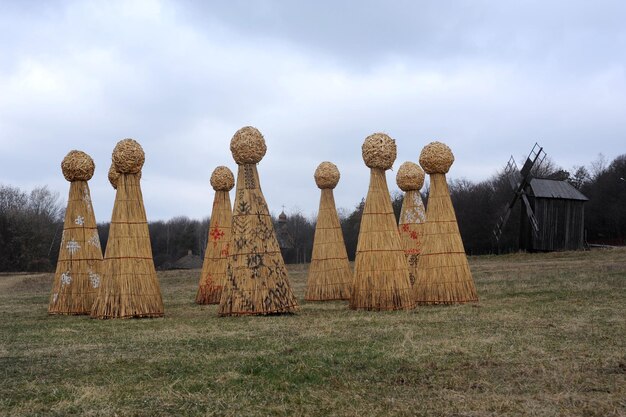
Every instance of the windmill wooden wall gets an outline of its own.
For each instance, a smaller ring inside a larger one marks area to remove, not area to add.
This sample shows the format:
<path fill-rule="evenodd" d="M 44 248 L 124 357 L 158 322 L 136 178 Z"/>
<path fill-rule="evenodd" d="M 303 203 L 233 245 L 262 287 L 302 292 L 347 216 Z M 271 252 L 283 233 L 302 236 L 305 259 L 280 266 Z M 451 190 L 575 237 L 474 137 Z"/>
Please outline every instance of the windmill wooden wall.
<path fill-rule="evenodd" d="M 539 224 L 539 232 L 534 235 L 526 211 L 526 206 L 522 204 L 520 231 L 520 248 L 527 251 L 547 251 L 580 250 L 584 248 L 584 204 L 588 199 L 567 182 L 552 180 L 533 178 L 525 190 L 532 209 Z"/>

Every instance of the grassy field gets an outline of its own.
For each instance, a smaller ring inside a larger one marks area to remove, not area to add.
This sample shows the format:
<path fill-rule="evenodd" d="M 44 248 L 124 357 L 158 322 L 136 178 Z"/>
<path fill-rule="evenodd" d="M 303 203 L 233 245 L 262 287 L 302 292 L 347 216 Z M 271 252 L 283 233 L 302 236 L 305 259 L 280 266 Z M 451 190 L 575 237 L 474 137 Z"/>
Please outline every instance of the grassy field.
<path fill-rule="evenodd" d="M 390 415 L 498 416 L 509 415 L 548 416 L 626 416 L 626 249 L 578 253 L 526 254 L 472 258 L 470 262 L 481 299 L 481 304 L 445 307 L 422 307 L 413 311 L 381 313 L 349 311 L 345 302 L 302 303 L 300 313 L 294 316 L 217 318 L 215 306 L 198 306 L 193 303 L 199 271 L 159 273 L 166 309 L 165 319 L 97 321 L 84 317 L 50 317 L 46 314 L 51 275 L 0 275 L 0 415 L 158 416 L 163 415 L 254 416 L 277 415 L 337 416 Z M 300 299 L 303 295 L 307 270 L 302 266 L 290 267 L 292 282 Z"/>

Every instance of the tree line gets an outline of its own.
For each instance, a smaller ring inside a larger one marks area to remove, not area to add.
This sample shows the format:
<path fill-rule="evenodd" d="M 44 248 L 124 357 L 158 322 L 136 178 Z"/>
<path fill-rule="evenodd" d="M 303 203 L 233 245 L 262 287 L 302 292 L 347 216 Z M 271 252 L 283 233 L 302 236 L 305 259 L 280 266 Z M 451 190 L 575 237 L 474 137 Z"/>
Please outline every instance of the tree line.
<path fill-rule="evenodd" d="M 65 207 L 58 194 L 45 187 L 36 188 L 29 193 L 14 187 L 0 184 L 0 271 L 49 271 L 54 269 L 58 255 Z M 549 160 L 534 169 L 533 176 L 567 181 L 589 198 L 585 206 L 585 219 L 586 239 L 588 243 L 624 245 L 626 234 L 626 153 L 609 163 L 601 156 L 587 167 L 579 165 L 568 172 Z M 498 244 L 494 240 L 492 231 L 506 204 L 512 196 L 511 186 L 503 172 L 498 172 L 491 178 L 477 183 L 462 178 L 449 180 L 449 189 L 467 254 L 505 253 L 519 250 L 520 201 L 513 209 L 510 219 Z M 148 222 L 156 268 L 166 268 L 190 251 L 202 257 L 207 244 L 208 218 L 197 220 L 184 217 L 176 217 L 167 221 Z M 284 253 L 286 263 L 310 262 L 315 228 L 315 219 L 310 219 L 299 212 L 288 213 L 286 226 L 294 247 Z M 349 258 L 354 259 L 364 204 L 364 199 L 351 210 L 339 210 L 339 216 Z M 399 218 L 403 197 L 402 193 L 394 192 L 391 197 L 395 215 Z M 109 223 L 99 223 L 98 227 L 103 251 L 108 238 Z M 422 193 L 426 205 L 428 201 L 428 187 Z M 278 219 L 274 218 L 275 225 L 278 229 Z"/>

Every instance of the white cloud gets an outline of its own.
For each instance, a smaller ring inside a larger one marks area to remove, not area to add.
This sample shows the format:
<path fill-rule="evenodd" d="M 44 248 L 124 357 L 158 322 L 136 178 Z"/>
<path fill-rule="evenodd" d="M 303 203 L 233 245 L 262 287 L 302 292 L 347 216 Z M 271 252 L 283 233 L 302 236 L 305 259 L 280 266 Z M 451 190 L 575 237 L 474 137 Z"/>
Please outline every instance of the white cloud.
<path fill-rule="evenodd" d="M 146 209 L 151 219 L 165 219 L 179 214 L 199 218 L 209 215 L 212 191 L 207 181 L 215 165 L 235 167 L 229 152 L 229 140 L 239 127 L 255 124 L 266 137 L 269 152 L 259 166 L 262 185 L 271 210 L 278 213 L 282 204 L 309 214 L 317 209 L 319 194 L 312 177 L 316 165 L 330 159 L 338 165 L 343 175 L 335 193 L 338 206 L 352 208 L 367 193 L 368 171 L 361 159 L 360 147 L 367 134 L 383 130 L 398 140 L 397 168 L 404 160 L 417 160 L 422 146 L 432 139 L 449 143 L 457 157 L 449 176 L 480 180 L 490 177 L 509 157 L 525 155 L 536 140 L 565 168 L 590 162 L 599 151 L 612 158 L 623 151 L 626 121 L 625 31 L 608 11 L 578 2 L 566 9 L 556 27 L 549 17 L 561 13 L 562 6 L 544 8 L 543 3 L 492 7 L 464 1 L 455 10 L 430 4 L 416 10 L 412 1 L 399 8 L 370 2 L 346 21 L 344 3 L 292 4 L 270 2 L 204 6 L 156 1 L 55 3 L 28 11 L 15 4 L 0 13 L 0 54 L 9 58 L 0 63 L 0 166 L 0 181 L 27 188 L 44 183 L 66 195 L 67 186 L 60 173 L 59 162 L 70 149 L 79 148 L 91 154 L 98 165 L 91 187 L 98 220 L 109 219 L 114 196 L 106 178 L 111 152 L 117 140 L 130 136 L 142 143 L 147 154 L 143 184 Z M 388 184 L 395 190 L 395 172 L 388 173 Z M 540 7 L 548 17 L 530 19 Z"/>

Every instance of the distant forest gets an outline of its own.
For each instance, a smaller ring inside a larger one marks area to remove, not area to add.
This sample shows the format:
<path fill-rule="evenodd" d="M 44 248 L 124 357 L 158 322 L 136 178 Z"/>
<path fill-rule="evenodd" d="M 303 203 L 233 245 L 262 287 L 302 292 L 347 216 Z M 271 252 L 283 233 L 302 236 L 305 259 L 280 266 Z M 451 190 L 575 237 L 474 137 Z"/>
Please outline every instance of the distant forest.
<path fill-rule="evenodd" d="M 50 271 L 54 269 L 58 255 L 64 216 L 64 200 L 44 186 L 33 190 L 29 193 L 8 185 L 0 185 L 0 271 Z M 626 234 L 626 153 L 609 163 L 601 155 L 587 167 L 579 165 L 568 172 L 547 159 L 533 173 L 534 177 L 566 180 L 589 198 L 585 206 L 586 243 L 624 245 Z M 508 180 L 501 171 L 488 180 L 475 183 L 464 179 L 449 179 L 449 186 L 466 252 L 473 255 L 519 251 L 520 203 L 515 207 L 499 244 L 495 243 L 492 232 L 496 222 L 512 194 Z M 206 246 L 209 219 L 195 220 L 184 217 L 177 217 L 167 221 L 148 222 L 156 268 L 167 267 L 190 251 L 202 257 Z M 287 226 L 295 247 L 286 254 L 286 263 L 309 262 L 311 255 L 316 221 L 297 212 L 288 214 Z M 364 200 L 352 210 L 340 210 L 340 218 L 349 258 L 354 258 Z M 398 192 L 391 195 L 395 214 L 399 217 L 403 195 Z M 103 251 L 108 237 L 109 223 L 98 224 Z M 428 188 L 422 194 L 427 205 Z M 390 183 L 396 180 L 388 174 Z"/>

